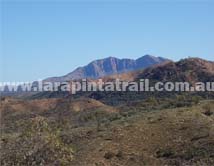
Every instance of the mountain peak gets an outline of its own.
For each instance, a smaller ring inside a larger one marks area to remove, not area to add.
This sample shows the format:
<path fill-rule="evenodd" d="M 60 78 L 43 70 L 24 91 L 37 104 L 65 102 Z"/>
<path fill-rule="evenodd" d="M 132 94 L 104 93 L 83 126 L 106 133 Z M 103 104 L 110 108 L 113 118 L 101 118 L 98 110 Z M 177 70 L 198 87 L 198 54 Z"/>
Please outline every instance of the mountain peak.
<path fill-rule="evenodd" d="M 155 56 L 148 54 L 147 54 L 142 57 L 146 58 L 157 58 Z"/>
<path fill-rule="evenodd" d="M 119 59 L 117 58 L 112 56 L 110 56 L 108 57 L 103 59 Z"/>
<path fill-rule="evenodd" d="M 143 69 L 144 69 L 153 65 L 159 64 L 168 61 L 168 59 L 157 57 L 150 55 L 146 55 L 135 60 L 133 59 L 120 59 L 111 56 L 106 58 L 93 61 L 87 65 L 82 67 L 77 68 L 77 69 L 72 72 L 67 74 L 67 75 L 60 77 L 54 77 L 46 79 L 45 81 L 66 81 L 79 79 L 88 78 L 96 79 L 100 77 L 108 76 L 109 75 L 122 73 L 132 71 Z"/>

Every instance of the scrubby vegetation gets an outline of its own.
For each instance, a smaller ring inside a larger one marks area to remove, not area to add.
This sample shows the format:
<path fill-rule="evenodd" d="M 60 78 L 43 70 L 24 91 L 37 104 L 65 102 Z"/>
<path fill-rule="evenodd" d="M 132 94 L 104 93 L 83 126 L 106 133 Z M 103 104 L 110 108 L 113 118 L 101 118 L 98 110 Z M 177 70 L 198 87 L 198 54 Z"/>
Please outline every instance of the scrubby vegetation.
<path fill-rule="evenodd" d="M 60 129 L 56 128 L 50 127 L 46 119 L 38 116 L 38 117 L 25 121 L 24 120 L 20 126 L 22 131 L 21 133 L 5 134 L 3 133 L 1 137 L 1 165 L 36 165 L 48 165 L 46 164 L 53 165 L 69 165 L 73 158 L 73 151 L 71 145 L 64 143 L 60 137 Z"/>
<path fill-rule="evenodd" d="M 10 98 L 5 98 L 2 102 L 0 111 L 2 116 L 1 135 L 1 165 L 79 165 L 83 166 L 94 165 L 135 165 L 139 166 L 144 165 L 214 165 L 214 139 L 214 130 L 213 126 L 214 122 L 214 101 L 210 100 L 203 100 L 199 97 L 191 97 L 184 95 L 177 95 L 176 98 L 159 98 L 151 97 L 141 101 L 129 102 L 125 104 L 114 107 L 108 106 L 92 99 L 55 99 L 33 100 L 17 100 Z"/>

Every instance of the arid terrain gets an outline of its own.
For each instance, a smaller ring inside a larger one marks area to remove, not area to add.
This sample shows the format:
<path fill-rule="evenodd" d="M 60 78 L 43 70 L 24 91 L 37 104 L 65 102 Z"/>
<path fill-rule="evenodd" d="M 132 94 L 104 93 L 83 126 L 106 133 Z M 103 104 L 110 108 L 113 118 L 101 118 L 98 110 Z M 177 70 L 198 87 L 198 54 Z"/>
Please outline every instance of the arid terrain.
<path fill-rule="evenodd" d="M 71 101 L 68 99 L 47 99 L 24 101 L 10 98 L 6 98 L 1 100 L 1 165 L 83 165 L 87 166 L 100 165 L 114 166 L 119 165 L 125 165 L 129 166 L 134 165 L 138 166 L 145 165 L 214 165 L 214 101 L 201 101 L 190 106 L 171 109 L 161 108 L 160 104 L 156 103 L 160 101 L 149 100 L 142 103 L 136 103 L 134 107 L 123 106 L 115 107 L 108 106 L 98 101 L 91 99 L 80 99 Z M 152 111 L 149 106 L 152 104 L 154 106 Z M 167 103 L 167 101 L 162 101 L 162 103 Z"/>
<path fill-rule="evenodd" d="M 1 123 L 1 166 L 16 165 L 24 166 L 22 165 L 34 166 L 32 165 L 57 166 L 137 166 L 163 166 L 167 165 L 172 166 L 209 166 L 214 165 L 214 101 L 213 92 L 193 93 L 188 92 L 180 93 L 161 93 L 103 92 L 78 93 L 73 96 L 68 93 L 57 91 L 59 92 L 44 92 L 30 95 L 1 97 L 0 115 Z M 104 77 L 104 80 L 113 80 L 117 78 L 130 81 L 146 77 L 154 81 L 162 80 L 167 81 L 179 80 L 183 81 L 187 80 L 192 83 L 199 81 L 213 81 L 213 70 L 214 63 L 200 59 L 186 59 L 175 63 L 171 62 L 150 67 L 144 70 L 133 72 L 118 74 Z"/>

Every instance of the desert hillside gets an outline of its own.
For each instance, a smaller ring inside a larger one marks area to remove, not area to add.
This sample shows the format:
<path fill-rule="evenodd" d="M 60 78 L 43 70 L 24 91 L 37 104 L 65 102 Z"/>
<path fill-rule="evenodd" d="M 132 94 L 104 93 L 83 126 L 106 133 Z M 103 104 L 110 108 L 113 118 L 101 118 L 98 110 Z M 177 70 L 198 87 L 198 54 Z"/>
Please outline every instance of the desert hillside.
<path fill-rule="evenodd" d="M 5 98 L 1 100 L 1 139 L 1 165 L 82 165 L 88 166 L 103 165 L 107 166 L 126 165 L 128 166 L 133 165 L 139 166 L 146 165 L 214 165 L 214 125 L 214 101 L 194 101 L 188 106 L 177 108 L 170 108 L 170 100 L 165 100 L 161 101 L 152 99 L 130 105 L 115 107 L 108 106 L 98 101 L 85 98 L 80 100 L 60 99 L 50 99 L 32 100 L 26 101 L 9 98 Z"/>

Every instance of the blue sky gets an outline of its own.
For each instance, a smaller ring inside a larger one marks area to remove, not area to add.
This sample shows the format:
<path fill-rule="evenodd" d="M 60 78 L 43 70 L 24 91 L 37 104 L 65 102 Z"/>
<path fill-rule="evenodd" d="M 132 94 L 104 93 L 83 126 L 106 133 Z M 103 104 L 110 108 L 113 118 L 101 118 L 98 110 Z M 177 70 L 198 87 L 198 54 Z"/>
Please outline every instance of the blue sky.
<path fill-rule="evenodd" d="M 214 61 L 214 4 L 211 0 L 203 1 L 184 0 L 173 2 L 157 0 L 158 1 L 138 1 L 128 0 L 124 1 L 120 0 L 91 1 L 82 0 L 78 1 L 72 0 L 33 0 L 29 1 L 19 0 L 1 0 L 1 33 L 2 31 L 1 44 L 1 81 L 30 81 L 45 78 L 51 76 L 58 76 L 66 74 L 79 66 L 83 66 L 93 60 L 111 56 L 122 58 L 137 58 L 147 54 L 169 58 L 173 60 L 178 60 L 190 56 L 199 57 Z"/>

